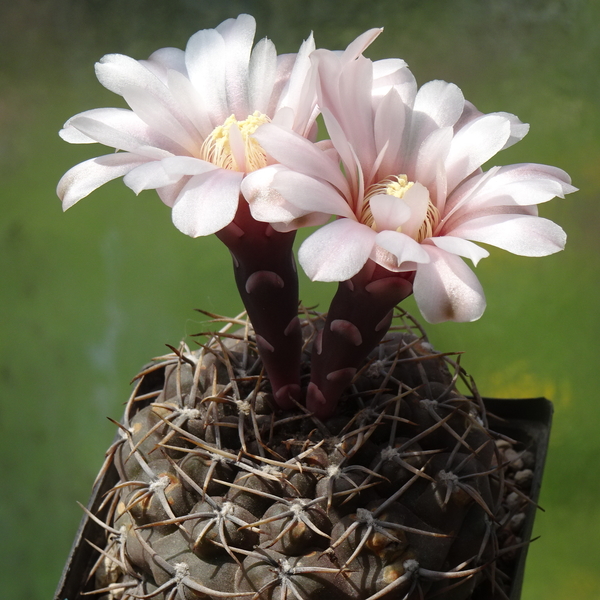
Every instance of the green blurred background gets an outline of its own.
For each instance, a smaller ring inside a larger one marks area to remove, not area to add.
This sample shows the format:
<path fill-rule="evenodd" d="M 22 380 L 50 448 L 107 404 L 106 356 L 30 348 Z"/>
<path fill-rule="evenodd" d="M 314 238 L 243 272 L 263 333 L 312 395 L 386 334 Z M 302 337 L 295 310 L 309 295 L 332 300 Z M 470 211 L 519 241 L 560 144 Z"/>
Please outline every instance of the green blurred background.
<path fill-rule="evenodd" d="M 64 215 L 54 191 L 58 179 L 71 165 L 105 152 L 100 146 L 69 146 L 56 136 L 63 122 L 73 114 L 96 107 L 121 106 L 121 99 L 104 90 L 94 77 L 93 63 L 106 53 L 118 52 L 142 59 L 161 46 L 184 47 L 190 34 L 246 11 L 258 18 L 258 37 L 270 36 L 280 52 L 295 51 L 312 28 L 319 46 L 341 49 L 367 27 L 384 26 L 385 32 L 367 52 L 371 58 L 399 56 L 407 61 L 421 84 L 435 78 L 456 82 L 481 111 L 510 111 L 531 124 L 530 134 L 519 144 L 497 156 L 491 163 L 536 162 L 557 165 L 569 172 L 580 193 L 541 207 L 541 214 L 562 224 L 569 236 L 566 252 L 541 259 L 525 259 L 496 251 L 476 269 L 488 296 L 488 310 L 478 323 L 429 326 L 428 333 L 439 350 L 465 352 L 462 364 L 473 374 L 483 395 L 511 397 L 547 396 L 555 402 L 555 419 L 541 500 L 546 512 L 537 512 L 536 533 L 542 537 L 530 549 L 523 599 L 600 599 L 600 437 L 599 370 L 600 179 L 600 3 L 592 0 L 302 0 L 221 0 L 0 0 L 0 324 L 0 596 L 14 600 L 51 599 L 82 513 L 74 501 L 87 502 L 90 487 L 115 432 L 106 417 L 119 418 L 132 376 L 148 359 L 203 327 L 195 307 L 230 315 L 242 310 L 230 274 L 229 255 L 216 239 L 188 239 L 171 226 L 169 210 L 149 191 L 137 197 L 119 181 L 108 184 Z M 303 301 L 325 307 L 335 288 L 302 280 Z M 411 300 L 406 307 L 418 314 Z"/>

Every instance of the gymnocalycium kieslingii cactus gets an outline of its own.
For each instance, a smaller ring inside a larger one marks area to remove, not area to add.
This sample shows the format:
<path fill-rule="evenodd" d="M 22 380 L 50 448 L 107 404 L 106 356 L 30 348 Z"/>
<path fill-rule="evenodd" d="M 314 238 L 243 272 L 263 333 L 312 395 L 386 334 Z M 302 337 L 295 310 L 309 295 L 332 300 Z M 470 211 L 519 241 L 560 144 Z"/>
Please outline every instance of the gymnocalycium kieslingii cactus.
<path fill-rule="evenodd" d="M 435 80 L 418 89 L 413 75 L 400 58 L 372 62 L 361 54 L 382 30 L 368 30 L 340 53 L 316 49 L 311 35 L 296 54 L 277 56 L 273 43 L 265 38 L 252 47 L 256 22 L 247 14 L 191 36 L 185 51 L 166 47 L 140 62 L 122 55 L 107 55 L 95 66 L 102 85 L 124 97 L 131 109 L 92 109 L 67 121 L 60 135 L 71 143 L 101 142 L 119 151 L 79 164 L 64 175 L 57 188 L 65 210 L 107 181 L 121 176 L 132 190 L 156 189 L 182 233 L 195 237 L 216 233 L 232 253 L 235 277 L 249 319 L 235 318 L 192 353 L 186 346 L 143 369 L 104 468 L 117 470 L 119 480 L 92 519 L 107 532 L 87 589 L 107 600 L 134 598 L 179 599 L 237 597 L 308 600 L 330 595 L 341 600 L 506 598 L 506 567 L 523 541 L 518 536 L 531 479 L 531 455 L 494 430 L 475 388 L 470 399 L 458 392 L 456 382 L 467 377 L 455 361 L 432 350 L 421 329 L 402 312 L 403 325 L 391 328 L 397 303 L 413 293 L 427 321 L 479 319 L 486 305 L 481 285 L 461 257 L 477 262 L 489 253 L 473 242 L 487 243 L 526 256 L 545 256 L 563 248 L 566 237 L 560 226 L 537 216 L 537 204 L 574 191 L 565 172 L 545 165 L 524 164 L 481 170 L 487 160 L 525 135 L 529 128 L 509 113 L 481 114 L 453 84 Z M 312 280 L 341 282 L 327 316 L 299 308 L 298 286 L 292 245 L 297 228 L 321 225 L 301 246 L 298 259 Z M 332 140 L 316 142 L 316 117 L 321 112 Z"/>

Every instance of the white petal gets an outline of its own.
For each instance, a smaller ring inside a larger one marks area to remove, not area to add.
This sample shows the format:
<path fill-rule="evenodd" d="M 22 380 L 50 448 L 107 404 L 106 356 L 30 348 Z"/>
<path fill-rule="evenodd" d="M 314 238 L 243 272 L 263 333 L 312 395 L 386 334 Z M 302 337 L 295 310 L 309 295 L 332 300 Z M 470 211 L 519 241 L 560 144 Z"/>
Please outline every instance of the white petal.
<path fill-rule="evenodd" d="M 566 235 L 562 228 L 549 220 L 534 216 L 515 214 L 504 214 L 487 216 L 472 219 L 455 228 L 449 233 L 454 236 L 492 245 L 521 256 L 545 256 L 562 250 L 566 242 Z"/>
<path fill-rule="evenodd" d="M 424 115 L 434 123 L 437 128 L 453 126 L 461 116 L 464 106 L 464 97 L 461 90 L 454 84 L 439 80 L 434 80 L 423 85 L 417 92 L 413 108 L 416 122 L 425 125 Z"/>
<path fill-rule="evenodd" d="M 114 126 L 83 114 L 71 118 L 68 122 L 70 128 L 75 128 L 83 134 L 99 143 L 113 148 L 146 156 L 153 159 L 159 159 L 170 156 L 173 154 L 164 149 L 143 144 L 143 140 L 129 133 L 125 123 L 120 128 L 118 119 L 108 121 L 115 124 Z"/>
<path fill-rule="evenodd" d="M 153 130 L 137 115 L 131 110 L 119 108 L 97 108 L 79 113 L 67 121 L 59 134 L 65 141 L 72 143 L 100 143 L 117 148 L 131 151 L 148 146 L 165 150 L 170 153 L 180 153 L 185 150 L 168 138 Z M 77 127 L 83 123 L 89 124 L 81 127 L 90 134 L 88 136 Z M 116 145 L 112 143 L 113 139 L 119 140 Z M 90 136 L 94 135 L 103 136 L 99 138 Z"/>
<path fill-rule="evenodd" d="M 157 194 L 164 204 L 172 208 L 182 190 L 188 182 L 190 178 L 189 176 L 182 176 L 176 183 L 159 188 L 156 189 Z"/>
<path fill-rule="evenodd" d="M 219 169 L 204 174 L 193 176 L 184 188 L 173 206 L 172 213 L 173 222 L 178 229 L 189 236 L 194 237 L 209 235 L 218 231 L 230 223 L 236 214 L 239 198 L 240 184 L 243 174 L 238 172 Z"/>
<path fill-rule="evenodd" d="M 248 70 L 251 51 L 256 28 L 255 18 L 247 14 L 241 14 L 235 19 L 229 19 L 219 25 L 216 29 L 223 37 L 225 44 L 225 84 L 228 108 L 235 115 L 238 120 L 243 120 L 250 114 L 248 96 Z"/>
<path fill-rule="evenodd" d="M 564 198 L 565 194 L 575 192 L 576 188 L 571 185 L 569 176 L 560 169 L 546 165 L 530 164 L 516 164 L 500 167 L 496 167 L 485 173 L 471 178 L 457 188 L 449 200 L 448 207 L 460 214 L 500 206 L 523 206 L 544 203 L 556 197 Z"/>
<path fill-rule="evenodd" d="M 190 80 L 203 99 L 205 105 L 215 125 L 223 123 L 231 114 L 227 104 L 225 82 L 225 58 L 226 54 L 225 43 L 222 36 L 215 29 L 206 29 L 198 32 L 189 39 L 186 47 L 185 56 L 186 66 Z"/>
<path fill-rule="evenodd" d="M 166 102 L 171 98 L 166 86 L 152 71 L 135 59 L 121 54 L 108 54 L 103 57 L 95 65 L 96 76 L 102 85 L 111 91 L 123 96 L 123 90 L 135 87 L 159 98 Z"/>
<path fill-rule="evenodd" d="M 416 238 L 419 231 L 425 220 L 428 211 L 429 203 L 429 190 L 418 182 L 416 182 L 404 194 L 403 200 L 410 209 L 410 216 L 408 220 L 402 224 L 402 231 L 411 237 Z"/>
<path fill-rule="evenodd" d="M 187 77 L 187 70 L 185 66 L 185 54 L 181 49 L 170 47 L 166 47 L 153 52 L 148 59 L 139 61 L 139 63 L 154 73 L 163 83 L 167 83 L 168 73 L 169 70 L 175 70 Z"/>
<path fill-rule="evenodd" d="M 252 215 L 255 220 L 272 223 L 288 224 L 307 213 L 288 201 L 276 190 L 272 187 L 275 175 L 282 170 L 288 170 L 282 165 L 272 165 L 248 174 L 243 180 L 241 186 L 241 192 L 249 204 Z"/>
<path fill-rule="evenodd" d="M 402 174 L 402 158 L 400 151 L 405 133 L 406 108 L 397 91 L 393 89 L 386 94 L 377 107 L 373 125 L 376 148 L 379 154 L 385 147 L 385 151 L 375 178 L 382 179 L 391 173 Z"/>
<path fill-rule="evenodd" d="M 264 38 L 257 43 L 252 52 L 249 67 L 249 103 L 251 112 L 258 111 L 267 115 L 269 104 L 275 81 L 277 62 L 276 48 L 271 40 Z"/>
<path fill-rule="evenodd" d="M 509 120 L 511 127 L 511 132 L 509 138 L 502 149 L 505 149 L 513 145 L 525 137 L 529 130 L 530 126 L 528 124 L 521 122 L 519 118 L 511 113 L 501 112 L 493 113 L 504 117 Z"/>
<path fill-rule="evenodd" d="M 452 141 L 446 162 L 448 192 L 452 191 L 457 185 L 503 148 L 511 134 L 511 123 L 506 117 L 495 115 L 485 115 L 468 123 L 456 133 Z"/>
<path fill-rule="evenodd" d="M 446 321 L 464 322 L 478 320 L 485 310 L 485 297 L 480 283 L 475 275 L 462 259 L 454 254 L 450 254 L 433 246 L 423 245 L 430 256 L 431 262 L 424 264 L 419 264 L 416 273 L 413 289 L 417 304 L 425 319 L 431 323 L 438 323 Z"/>
<path fill-rule="evenodd" d="M 146 158 L 126 153 L 115 153 L 108 155 L 102 156 L 88 160 L 77 165 L 66 172 L 60 180 L 57 187 L 57 194 L 62 202 L 64 211 L 102 185 L 127 173 L 134 168 L 146 162 Z"/>
<path fill-rule="evenodd" d="M 160 98 L 135 87 L 128 88 L 124 87 L 122 91 L 124 98 L 137 115 L 154 130 L 174 141 L 191 154 L 199 153 L 203 140 L 198 134 L 197 130 L 183 113 L 175 108 L 172 101 L 167 105 Z"/>
<path fill-rule="evenodd" d="M 348 205 L 345 198 L 331 185 L 289 169 L 280 171 L 274 176 L 272 187 L 289 202 L 305 212 L 317 212 L 346 217 L 354 219 L 354 214 Z"/>
<path fill-rule="evenodd" d="M 425 263 L 429 262 L 429 255 L 423 247 L 413 239 L 405 234 L 394 231 L 383 231 L 378 233 L 375 239 L 375 243 L 382 248 L 396 257 L 397 264 L 393 267 L 402 268 L 402 263 Z"/>
<path fill-rule="evenodd" d="M 281 164 L 311 177 L 317 177 L 329 182 L 340 190 L 344 194 L 349 194 L 348 185 L 341 171 L 338 163 L 316 145 L 292 131 L 273 124 L 265 124 L 258 128 L 254 136 L 266 152 Z"/>
<path fill-rule="evenodd" d="M 400 59 L 384 59 L 373 62 L 373 88 L 372 92 L 374 96 L 383 96 L 389 92 L 390 88 L 395 90 L 406 105 L 412 106 L 417 90 L 416 80 L 404 61 Z"/>
<path fill-rule="evenodd" d="M 167 80 L 169 87 L 181 110 L 186 116 L 200 134 L 202 139 L 206 139 L 220 122 L 213 122 L 214 116 L 206 105 L 203 97 L 192 84 L 188 77 L 174 70 L 170 70 L 167 74 Z"/>
<path fill-rule="evenodd" d="M 480 259 L 490 256 L 488 251 L 465 239 L 447 235 L 446 236 L 434 237 L 430 238 L 431 242 L 444 251 L 470 259 L 476 267 Z"/>
<path fill-rule="evenodd" d="M 183 176 L 179 175 L 171 175 L 166 172 L 160 161 L 154 161 L 140 165 L 133 169 L 126 174 L 123 181 L 131 189 L 138 195 L 143 190 L 161 188 L 175 183 Z"/>
<path fill-rule="evenodd" d="M 395 231 L 411 218 L 411 210 L 404 200 L 388 194 L 379 194 L 370 198 L 369 203 L 376 227 L 377 231 L 390 230 Z"/>
<path fill-rule="evenodd" d="M 356 275 L 365 264 L 368 259 L 374 244 L 376 233 L 368 227 L 348 219 L 339 219 L 322 227 L 305 240 L 301 246 L 298 253 L 299 262 L 311 280 L 324 281 L 344 281 Z"/>
<path fill-rule="evenodd" d="M 276 111 L 286 107 L 292 109 L 294 114 L 293 128 L 301 135 L 306 136 L 312 124 L 312 120 L 318 116 L 315 112 L 316 100 L 316 90 L 311 66 L 310 55 L 316 49 L 312 33 L 301 46 L 296 56 L 286 82 L 280 94 L 276 107 Z"/>
<path fill-rule="evenodd" d="M 382 32 L 384 28 L 373 28 L 361 34 L 349 44 L 343 53 L 343 61 L 351 61 L 357 58 Z"/>

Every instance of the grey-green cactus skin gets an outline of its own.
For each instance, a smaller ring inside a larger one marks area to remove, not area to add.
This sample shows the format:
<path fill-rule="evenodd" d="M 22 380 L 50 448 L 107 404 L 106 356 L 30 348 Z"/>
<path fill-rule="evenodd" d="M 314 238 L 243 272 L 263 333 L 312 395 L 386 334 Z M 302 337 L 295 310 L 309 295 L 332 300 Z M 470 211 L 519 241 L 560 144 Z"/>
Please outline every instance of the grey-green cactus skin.
<path fill-rule="evenodd" d="M 105 498 L 95 518 L 107 534 L 86 589 L 102 600 L 153 598 L 157 600 L 186 600 L 240 597 L 261 600 L 427 600 L 508 599 L 515 556 L 526 541 L 519 536 L 527 506 L 533 451 L 494 431 L 493 419 L 487 414 L 474 386 L 453 357 L 434 352 L 420 327 L 405 313 L 397 314 L 392 329 L 364 363 L 330 419 L 320 421 L 302 406 L 282 412 L 273 400 L 248 322 L 234 318 L 193 352 L 186 347 L 155 360 L 139 374 L 115 442 L 108 453 L 104 470 L 116 468 L 120 480 Z M 306 311 L 301 321 L 305 342 L 302 381 L 308 384 L 310 347 L 325 319 L 320 314 Z M 468 398 L 457 391 L 457 381 L 464 381 L 474 396 Z"/>

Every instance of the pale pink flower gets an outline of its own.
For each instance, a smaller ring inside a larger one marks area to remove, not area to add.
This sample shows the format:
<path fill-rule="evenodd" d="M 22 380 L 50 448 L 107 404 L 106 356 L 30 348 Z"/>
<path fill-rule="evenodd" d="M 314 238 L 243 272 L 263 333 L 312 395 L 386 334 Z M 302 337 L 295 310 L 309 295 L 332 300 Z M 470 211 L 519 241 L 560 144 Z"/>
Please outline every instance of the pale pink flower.
<path fill-rule="evenodd" d="M 252 47 L 256 27 L 254 17 L 241 15 L 235 19 L 228 19 L 215 28 L 200 31 L 191 37 L 185 50 L 164 48 L 153 53 L 148 60 L 138 61 L 120 54 L 105 55 L 96 66 L 97 77 L 106 88 L 122 96 L 132 109 L 108 108 L 93 109 L 72 117 L 60 132 L 61 138 L 72 143 L 101 143 L 119 151 L 86 161 L 69 170 L 59 182 L 57 191 L 65 210 L 108 181 L 123 176 L 126 184 L 137 193 L 145 189 L 156 189 L 163 202 L 172 208 L 172 219 L 178 229 L 193 237 L 215 233 L 231 223 L 238 207 L 241 182 L 245 174 L 267 165 L 271 161 L 251 134 L 260 124 L 271 122 L 285 126 L 302 137 L 315 138 L 317 110 L 314 84 L 311 80 L 309 55 L 314 49 L 312 34 L 302 45 L 298 54 L 277 55 L 274 44 L 266 37 Z"/>
<path fill-rule="evenodd" d="M 494 167 L 483 173 L 481 166 L 501 150 L 522 139 L 529 127 L 508 113 L 482 114 L 466 101 L 457 85 L 435 80 L 418 89 L 406 68 L 382 84 L 379 65 L 363 57 L 353 59 L 320 49 L 311 56 L 318 70 L 318 100 L 334 149 L 322 149 L 287 129 L 265 124 L 253 136 L 278 163 L 252 175 L 241 186 L 255 218 L 270 222 L 281 232 L 305 225 L 326 224 L 310 236 L 299 249 L 299 261 L 312 281 L 343 281 L 353 278 L 370 260 L 395 273 L 414 276 L 414 298 L 428 322 L 476 320 L 485 310 L 485 298 L 480 282 L 461 257 L 467 257 L 475 264 L 489 253 L 474 242 L 493 245 L 523 256 L 543 256 L 562 250 L 567 236 L 557 224 L 538 216 L 536 205 L 575 190 L 566 172 L 546 165 L 528 164 Z M 338 218 L 327 223 L 332 214 Z"/>

